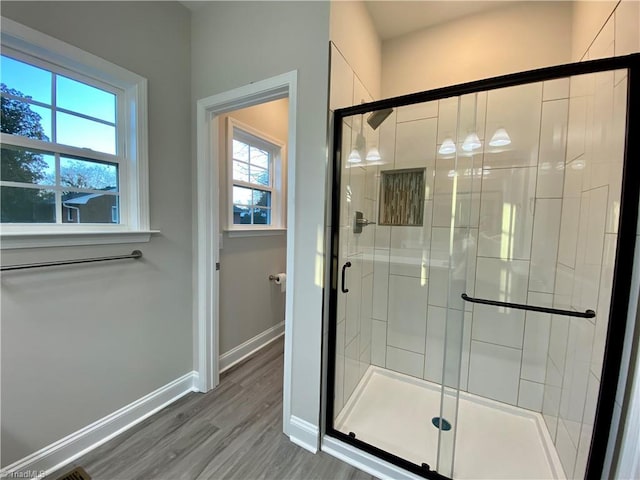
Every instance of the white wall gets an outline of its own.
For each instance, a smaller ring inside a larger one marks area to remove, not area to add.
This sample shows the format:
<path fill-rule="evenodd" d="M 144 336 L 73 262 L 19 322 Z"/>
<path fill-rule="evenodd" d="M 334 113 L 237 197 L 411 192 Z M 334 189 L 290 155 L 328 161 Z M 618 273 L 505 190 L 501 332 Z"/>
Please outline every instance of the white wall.
<path fill-rule="evenodd" d="M 339 293 L 338 298 L 334 409 L 335 415 L 339 414 L 352 395 L 356 386 L 371 363 L 371 342 L 373 279 L 373 228 L 365 229 L 362 234 L 354 235 L 351 226 L 356 209 L 365 212 L 367 218 L 372 218 L 375 193 L 365 187 L 372 184 L 366 181 L 367 169 L 357 165 L 348 165 L 343 162 L 341 176 L 341 203 L 343 207 L 340 223 L 341 242 L 339 256 L 339 267 L 348 261 L 353 265 L 348 271 L 349 294 Z M 333 110 L 372 101 L 380 97 L 381 63 L 381 43 L 363 1 L 333 1 L 331 5 L 330 27 L 331 47 L 330 90 L 329 109 Z M 355 142 L 362 120 L 360 116 L 357 121 L 344 126 L 343 143 L 350 149 Z M 377 143 L 377 137 L 365 123 L 363 129 L 370 141 L 367 149 Z M 332 237 L 328 224 L 326 239 Z M 347 202 L 347 189 L 350 189 L 350 203 Z M 328 291 L 325 301 L 328 306 Z"/>
<path fill-rule="evenodd" d="M 285 295 L 275 283 L 268 280 L 269 275 L 286 271 L 286 231 L 267 236 L 230 237 L 228 232 L 223 232 L 223 247 L 220 252 L 220 260 L 219 351 L 223 354 L 284 321 Z M 231 117 L 286 144 L 288 135 L 288 99 L 283 99 L 235 111 L 219 117 L 219 139 L 226 139 L 227 118 Z M 222 229 L 226 228 L 228 216 L 228 179 L 226 141 L 220 143 L 220 220 Z M 282 164 L 286 171 L 286 155 Z"/>
<path fill-rule="evenodd" d="M 332 111 L 336 109 L 373 101 L 380 98 L 381 66 L 381 42 L 375 30 L 370 16 L 362 0 L 355 1 L 331 1 L 330 23 L 331 57 L 329 88 L 330 92 L 329 107 Z"/>
<path fill-rule="evenodd" d="M 611 83 L 600 84 L 594 94 L 598 109 L 590 109 L 587 150 L 597 165 L 586 164 L 586 173 L 602 167 L 602 161 L 612 160 L 611 179 L 595 176 L 577 188 L 577 207 L 589 217 L 574 215 L 577 229 L 588 230 L 595 245 L 571 244 L 567 224 L 562 239 L 563 251 L 580 255 L 572 267 L 567 305 L 578 309 L 593 308 L 599 312 L 594 322 L 572 322 L 559 332 L 560 325 L 545 315 L 522 315 L 513 336 L 519 344 L 496 340 L 495 333 L 509 333 L 505 327 L 496 328 L 480 328 L 488 320 L 466 313 L 461 385 L 471 391 L 540 411 L 545 397 L 547 421 L 568 475 L 582 476 L 589 445 L 602 358 L 612 269 L 611 246 L 615 244 L 616 230 L 609 219 L 619 191 L 614 178 L 620 171 L 614 158 L 605 157 L 597 146 L 613 140 L 591 137 L 604 124 L 620 113 L 624 76 L 611 74 Z M 532 3 L 476 15 L 383 43 L 383 98 L 507 73 L 574 61 L 640 52 L 640 3 L 631 1 L 615 2 Z M 420 273 L 419 262 L 434 261 L 437 248 L 437 228 L 422 231 L 390 227 L 376 227 L 371 363 L 426 378 L 434 371 L 439 381 L 441 365 L 432 366 L 443 354 L 433 347 L 441 346 L 443 329 L 436 311 L 438 307 L 429 294 L 428 321 L 397 323 L 396 319 L 411 316 L 424 319 L 423 305 L 415 312 L 396 298 L 412 288 L 412 298 L 421 298 L 434 283 L 434 272 Z M 554 292 L 554 279 L 542 278 L 534 268 L 539 261 L 555 263 L 556 250 L 550 248 L 547 235 L 540 235 L 540 222 L 549 224 L 558 240 L 560 217 L 548 214 L 560 211 L 563 173 L 542 192 L 539 184 L 549 175 L 538 165 L 538 191 L 534 194 L 536 217 L 531 216 L 528 244 L 533 240 L 533 251 L 518 260 L 528 265 L 524 280 L 523 302 L 546 304 Z M 426 140 L 428 112 L 419 117 L 402 119 L 385 136 L 382 132 L 380 149 L 390 155 L 382 160 L 393 163 L 393 153 L 407 159 L 413 150 L 404 150 L 400 129 L 410 129 L 412 122 Z M 567 133 L 568 87 L 549 97 L 545 84 L 542 130 Z M 477 363 L 489 353 L 481 346 L 512 353 L 513 361 L 502 362 L 500 375 L 484 375 L 487 366 Z M 349 98 L 344 87 L 333 95 L 336 79 L 349 77 L 341 58 L 332 63 L 332 105 L 346 105 Z M 550 358 L 568 352 L 566 363 L 563 355 L 558 385 L 545 385 L 545 378 L 555 373 L 545 372 L 548 347 Z M 616 401 L 613 424 L 635 409 L 633 401 L 625 400 L 622 390 Z M 438 174 L 436 170 L 435 198 L 426 201 L 425 220 L 437 227 Z M 349 397 L 347 368 L 337 372 L 344 386 L 336 386 L 336 410 Z M 541 161 L 552 157 L 564 163 L 564 145 L 555 145 L 557 152 L 545 151 Z M 348 330 L 348 305 L 337 320 L 339 336 Z M 632 435 L 626 432 L 626 448 L 634 462 Z M 481 242 L 483 231 L 472 223 L 472 235 Z M 581 121 L 573 104 L 574 136 Z M 349 363 L 349 355 L 338 349 L 338 359 Z M 596 255 L 598 245 L 604 245 L 605 255 Z M 433 138 L 434 145 L 423 146 L 423 150 L 432 151 L 437 139 Z M 415 276 L 406 270 L 407 264 L 414 266 Z M 359 331 L 359 344 L 368 344 Z M 400 278 L 406 284 L 401 288 L 395 286 Z M 426 339 L 426 344 L 414 341 L 415 337 Z M 552 346 L 546 343 L 551 328 Z M 638 422 L 625 428 L 633 432 Z M 476 289 L 482 280 L 478 270 Z M 338 346 L 348 349 L 340 337 Z M 618 443 L 622 443 L 622 429 L 618 434 Z M 389 290 L 389 300 L 381 300 Z M 626 463 L 625 469 L 638 468 Z M 552 187 L 559 182 L 560 192 Z M 628 348 L 624 357 L 632 356 Z M 555 122 L 550 129 L 545 123 Z"/>
<path fill-rule="evenodd" d="M 341 167 L 341 204 L 339 262 L 339 269 L 347 262 L 352 263 L 346 274 L 349 292 L 345 293 L 339 290 L 336 323 L 336 349 L 334 411 L 337 416 L 352 395 L 356 386 L 371 363 L 371 339 L 373 280 L 373 227 L 366 228 L 359 234 L 354 234 L 352 226 L 356 210 L 363 212 L 366 218 L 372 219 L 376 193 L 371 187 L 376 184 L 372 177 L 374 171 L 366 166 L 366 161 L 361 164 L 353 164 L 343 161 Z M 365 96 L 366 101 L 372 100 L 339 52 L 332 46 L 332 66 L 343 67 L 332 70 L 331 105 L 338 105 L 341 101 L 344 105 L 361 103 L 361 96 Z M 363 119 L 362 115 L 347 120 L 343 126 L 342 146 L 348 153 L 355 145 Z M 362 127 L 362 131 L 369 143 L 360 154 L 364 160 L 367 150 L 373 146 L 373 133 L 366 123 Z M 347 94 L 353 90 L 351 101 L 347 100 Z M 340 77 L 340 72 L 347 73 L 345 77 Z M 342 79 L 348 80 L 341 84 Z M 330 238 L 329 230 L 326 235 Z"/>
<path fill-rule="evenodd" d="M 376 99 L 380 98 L 381 90 L 381 43 L 364 2 L 360 0 L 354 1 L 331 1 L 330 18 L 330 38 L 339 51 L 350 66 L 355 74 L 366 87 L 372 97 Z"/>
<path fill-rule="evenodd" d="M 626 106 L 626 77 L 615 81 L 619 73 L 606 72 L 598 74 L 571 78 L 566 161 L 554 297 L 554 306 L 582 311 L 589 309 L 596 311 L 596 317 L 589 320 L 556 316 L 551 317 L 548 355 L 544 393 L 543 415 L 566 474 L 570 478 L 583 478 L 590 448 L 609 318 L 613 272 L 617 240 L 624 145 Z M 613 49 L 605 55 L 613 56 Z"/>
<path fill-rule="evenodd" d="M 7 465 L 111 413 L 192 370 L 191 269 L 191 173 L 189 55 L 189 12 L 178 3 L 144 2 L 2 2 L 2 15 L 80 48 L 146 77 L 149 83 L 149 162 L 151 227 L 162 231 L 145 244 L 29 249 L 1 252 L 5 264 L 122 254 L 139 247 L 145 256 L 142 260 L 25 271 L 2 275 L 2 401 L 2 465 Z"/>
<path fill-rule="evenodd" d="M 574 62 L 585 59 L 585 54 L 600 31 L 607 21 L 619 2 L 619 0 L 602 0 L 598 1 L 572 1 L 571 59 Z"/>
<path fill-rule="evenodd" d="M 473 15 L 383 42 L 382 50 L 382 97 L 386 98 L 509 73 L 569 62 L 571 50 L 571 10 L 569 2 L 519 2 L 512 5 L 505 1 L 505 7 Z"/>
<path fill-rule="evenodd" d="M 640 52 L 640 2 L 633 0 L 622 0 L 620 1 L 609 1 L 593 2 L 587 1 L 573 2 L 572 19 L 572 61 L 590 60 L 612 56 L 620 56 Z"/>
<path fill-rule="evenodd" d="M 574 5 L 573 18 L 573 34 L 572 55 L 574 61 L 585 60 L 624 55 L 640 51 L 640 2 L 623 0 L 619 2 L 581 2 Z M 624 473 L 638 470 L 637 437 L 634 432 L 638 427 L 637 413 L 640 400 L 633 392 L 631 380 L 635 371 L 640 370 L 640 356 L 637 350 L 637 340 L 640 327 L 640 318 L 631 312 L 627 319 L 627 330 L 622 357 L 622 366 L 615 403 L 608 449 L 603 474 L 612 478 L 627 478 Z M 613 91 L 618 93 L 615 98 L 619 100 L 625 88 L 626 76 L 618 73 L 613 78 Z M 631 287 L 631 306 L 638 296 L 638 273 L 640 262 L 636 254 L 634 276 Z M 594 349 L 602 347 L 604 333 L 596 322 Z M 597 87 L 598 94 L 610 88 L 610 82 Z M 582 430 L 592 428 L 592 423 L 587 421 L 582 424 Z M 578 459 L 586 454 L 583 448 L 578 447 Z M 608 258 L 608 268 L 612 268 L 613 259 Z M 594 383 L 594 373 L 592 368 L 590 380 Z M 639 234 L 636 238 L 636 250 L 640 239 Z M 567 443 L 567 447 L 573 447 L 572 443 Z M 564 455 L 572 454 L 571 450 Z"/>
<path fill-rule="evenodd" d="M 294 221 L 287 226 L 294 229 L 295 243 L 294 283 L 289 290 L 293 297 L 292 415 L 318 426 L 320 404 L 322 297 L 324 262 L 323 242 L 325 199 L 325 177 L 327 158 L 327 92 L 329 37 L 329 4 L 322 2 L 213 2 L 202 7 L 192 18 L 192 101 L 294 70 L 298 71 L 298 113 L 295 180 L 288 179 L 290 187 L 295 182 L 295 189 L 289 188 L 289 195 L 294 195 L 297 208 Z"/>
<path fill-rule="evenodd" d="M 423 226 L 378 226 L 368 228 L 375 228 L 372 363 L 437 383 L 441 383 L 446 329 L 449 341 L 446 382 L 457 386 L 472 393 L 541 412 L 550 316 L 462 303 L 460 293 L 521 303 L 551 304 L 562 194 L 563 166 L 568 104 L 568 80 L 544 85 L 548 92 L 543 96 L 543 83 L 486 92 L 471 97 L 455 98 L 400 108 L 379 128 L 383 166 L 365 165 L 366 184 L 377 203 L 379 169 L 427 167 Z M 486 145 L 498 126 L 507 127 L 513 143 L 501 149 Z M 472 156 L 460 150 L 468 131 L 476 131 L 485 145 Z M 459 156 L 436 153 L 446 138 L 454 138 L 459 150 Z M 451 203 L 456 198 L 456 223 L 453 257 L 449 257 L 450 241 Z M 511 229 L 505 233 L 504 208 L 512 208 Z M 500 285 L 497 279 L 510 277 L 510 285 Z M 367 215 L 377 218 L 377 208 Z M 457 176 L 454 196 L 454 171 Z M 463 352 L 459 352 L 460 334 Z"/>

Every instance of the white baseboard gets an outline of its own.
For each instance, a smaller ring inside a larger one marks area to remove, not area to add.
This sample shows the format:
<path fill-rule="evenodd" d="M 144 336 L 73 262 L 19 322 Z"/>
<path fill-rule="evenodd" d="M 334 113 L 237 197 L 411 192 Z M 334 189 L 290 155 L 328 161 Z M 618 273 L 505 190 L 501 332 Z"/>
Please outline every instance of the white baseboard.
<path fill-rule="evenodd" d="M 424 478 L 401 468 L 334 438 L 325 435 L 322 440 L 321 450 L 377 478 L 384 480 L 424 480 Z"/>
<path fill-rule="evenodd" d="M 257 351 L 271 343 L 284 334 L 284 321 L 283 321 L 232 349 L 219 356 L 219 371 L 221 373 L 242 361 Z"/>
<path fill-rule="evenodd" d="M 198 379 L 198 372 L 192 371 L 103 418 L 20 460 L 0 470 L 0 477 L 19 478 L 30 472 L 43 472 L 47 475 L 59 469 L 140 422 L 190 392 L 197 391 Z"/>
<path fill-rule="evenodd" d="M 295 416 L 291 416 L 289 424 L 289 436 L 291 441 L 297 445 L 309 451 L 314 454 L 318 452 L 318 441 L 319 431 L 318 427 L 306 421 Z"/>

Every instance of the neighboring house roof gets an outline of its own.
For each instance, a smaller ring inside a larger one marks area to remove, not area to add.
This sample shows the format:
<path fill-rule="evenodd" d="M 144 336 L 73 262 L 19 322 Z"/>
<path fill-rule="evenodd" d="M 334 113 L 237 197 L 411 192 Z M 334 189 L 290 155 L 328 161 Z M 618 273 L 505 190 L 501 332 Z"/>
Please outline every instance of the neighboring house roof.
<path fill-rule="evenodd" d="M 64 195 L 62 203 L 64 204 L 81 205 L 85 205 L 91 200 L 103 196 L 103 194 L 99 193 L 89 193 L 75 192 L 71 192 Z M 116 187 L 111 187 L 103 189 L 105 191 L 116 191 Z"/>
<path fill-rule="evenodd" d="M 100 197 L 104 195 L 102 194 L 83 194 L 85 195 L 65 200 L 61 203 L 66 204 L 83 205 L 88 203 L 88 201 L 94 198 Z"/>

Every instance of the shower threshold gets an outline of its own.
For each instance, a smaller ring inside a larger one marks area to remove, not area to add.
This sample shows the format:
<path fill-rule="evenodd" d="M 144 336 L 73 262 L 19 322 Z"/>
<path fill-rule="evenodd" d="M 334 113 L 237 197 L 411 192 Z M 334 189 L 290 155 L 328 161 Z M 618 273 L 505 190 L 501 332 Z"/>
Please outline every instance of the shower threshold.
<path fill-rule="evenodd" d="M 457 433 L 454 448 L 453 430 L 443 433 L 443 448 L 455 449 L 454 479 L 547 479 L 562 480 L 566 478 L 554 446 L 540 413 L 513 406 L 465 392 L 460 393 Z M 435 470 L 438 445 L 438 430 L 431 421 L 440 416 L 441 390 L 439 385 L 375 366 L 370 366 L 335 422 L 335 429 L 346 433 L 354 432 L 358 439 L 419 465 L 426 462 Z M 455 422 L 444 413 L 444 417 L 453 424 Z"/>

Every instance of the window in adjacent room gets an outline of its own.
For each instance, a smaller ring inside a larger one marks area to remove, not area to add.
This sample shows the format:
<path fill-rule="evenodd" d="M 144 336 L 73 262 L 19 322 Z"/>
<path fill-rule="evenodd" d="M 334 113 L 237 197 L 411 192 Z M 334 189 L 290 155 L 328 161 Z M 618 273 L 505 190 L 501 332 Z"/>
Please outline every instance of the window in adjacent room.
<path fill-rule="evenodd" d="M 234 119 L 229 117 L 228 126 L 228 141 L 229 201 L 230 208 L 228 230 L 263 230 L 284 228 L 283 208 L 285 204 L 283 182 L 283 167 L 282 163 L 284 144 Z"/>
<path fill-rule="evenodd" d="M 148 231 L 147 168 L 146 147 L 146 79 L 120 67 L 14 22 L 3 19 L 0 83 L 2 108 L 1 127 L 0 220 L 2 224 L 3 243 L 13 234 L 24 238 L 31 235 L 99 234 Z"/>

